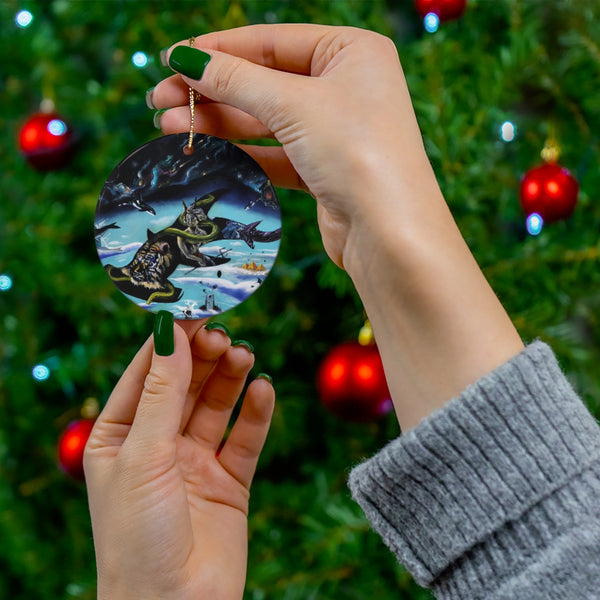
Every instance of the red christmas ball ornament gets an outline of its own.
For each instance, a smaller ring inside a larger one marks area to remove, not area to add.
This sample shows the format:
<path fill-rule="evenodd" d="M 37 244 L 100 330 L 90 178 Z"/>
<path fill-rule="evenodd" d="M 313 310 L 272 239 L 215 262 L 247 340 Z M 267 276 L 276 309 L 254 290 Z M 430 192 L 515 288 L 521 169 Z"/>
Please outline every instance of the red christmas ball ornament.
<path fill-rule="evenodd" d="M 465 0 L 415 0 L 415 5 L 418 12 L 424 18 L 429 14 L 434 14 L 443 22 L 461 17 L 465 10 L 467 1 Z"/>
<path fill-rule="evenodd" d="M 362 422 L 375 420 L 392 410 L 392 404 L 379 353 L 375 344 L 362 345 L 357 342 L 349 342 L 340 345 L 331 350 L 322 363 L 318 373 L 317 384 L 321 399 L 326 408 L 331 412 L 345 420 Z"/>
<path fill-rule="evenodd" d="M 579 187 L 578 182 L 567 169 L 554 162 L 547 162 L 528 171 L 522 179 L 520 187 L 520 201 L 523 209 L 527 216 L 537 212 L 546 223 L 568 218 L 573 212 L 577 203 Z"/>
<path fill-rule="evenodd" d="M 30 164 L 35 168 L 41 171 L 55 170 L 64 167 L 72 157 L 74 146 L 74 135 L 68 124 L 61 116 L 54 112 L 39 112 L 30 117 L 21 128 L 19 135 L 19 148 Z"/>
<path fill-rule="evenodd" d="M 84 479 L 83 462 L 83 456 L 85 447 L 93 427 L 95 419 L 90 419 L 84 418 L 70 423 L 60 437 L 58 443 L 58 460 L 62 469 L 73 478 L 82 480 Z"/>

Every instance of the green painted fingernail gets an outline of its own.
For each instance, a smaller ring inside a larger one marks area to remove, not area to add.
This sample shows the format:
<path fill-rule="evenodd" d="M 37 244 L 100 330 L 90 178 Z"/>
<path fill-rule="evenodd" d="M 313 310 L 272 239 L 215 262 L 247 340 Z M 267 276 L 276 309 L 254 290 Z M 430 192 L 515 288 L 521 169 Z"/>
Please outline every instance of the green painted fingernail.
<path fill-rule="evenodd" d="M 230 332 L 226 326 L 220 323 L 216 322 L 211 322 L 205 325 L 205 329 L 209 331 L 214 330 L 222 331 L 224 333 L 229 337 L 231 337 Z"/>
<path fill-rule="evenodd" d="M 236 347 L 241 346 L 246 347 L 249 352 L 254 353 L 254 347 L 248 342 L 244 340 L 237 340 L 231 343 L 232 347 Z"/>
<path fill-rule="evenodd" d="M 153 118 L 153 123 L 156 129 L 161 129 L 160 121 L 162 114 L 168 109 L 162 109 L 157 111 L 156 111 Z"/>
<path fill-rule="evenodd" d="M 169 58 L 169 67 L 175 71 L 195 80 L 200 80 L 206 67 L 211 59 L 210 55 L 200 50 L 187 46 L 180 45 L 174 48 Z"/>
<path fill-rule="evenodd" d="M 153 92 L 155 88 L 151 86 L 146 92 L 145 97 L 145 101 L 148 108 L 152 110 L 156 110 L 156 107 L 154 106 L 152 98 Z"/>
<path fill-rule="evenodd" d="M 173 354 L 174 350 L 174 318 L 172 312 L 162 310 L 157 313 L 154 325 L 154 343 L 156 354 L 162 356 L 169 356 Z"/>
<path fill-rule="evenodd" d="M 271 385 L 273 384 L 273 380 L 271 376 L 265 373 L 259 373 L 256 377 L 256 379 L 264 379 L 268 381 Z"/>

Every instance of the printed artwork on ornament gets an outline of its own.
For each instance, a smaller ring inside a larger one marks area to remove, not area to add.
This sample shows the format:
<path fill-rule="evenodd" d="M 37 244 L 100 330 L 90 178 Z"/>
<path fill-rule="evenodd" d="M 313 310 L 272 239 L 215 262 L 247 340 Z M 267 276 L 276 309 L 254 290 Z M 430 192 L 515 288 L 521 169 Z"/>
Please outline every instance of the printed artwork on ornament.
<path fill-rule="evenodd" d="M 272 268 L 278 252 L 281 235 L 281 213 L 273 186 L 257 163 L 243 151 L 225 140 L 197 133 L 193 139 L 194 152 L 188 156 L 182 151 L 188 140 L 187 133 L 161 137 L 149 142 L 125 158 L 112 172 L 101 191 L 95 215 L 95 239 L 99 258 L 109 277 L 122 293 L 143 308 L 154 312 L 169 310 L 179 319 L 209 317 L 235 307 L 259 288 Z"/>

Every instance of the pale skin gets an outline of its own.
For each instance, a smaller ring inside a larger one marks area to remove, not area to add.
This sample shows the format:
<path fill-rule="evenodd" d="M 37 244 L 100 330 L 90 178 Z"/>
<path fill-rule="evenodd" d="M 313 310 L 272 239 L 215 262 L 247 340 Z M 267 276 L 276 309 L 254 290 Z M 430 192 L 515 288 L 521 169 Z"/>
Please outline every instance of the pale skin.
<path fill-rule="evenodd" d="M 151 102 L 159 109 L 168 108 L 159 121 L 164 133 L 184 132 L 189 128 L 188 85 L 197 90 L 206 99 L 196 105 L 195 130 L 231 139 L 276 138 L 280 147 L 243 146 L 261 164 L 275 185 L 307 190 L 316 200 L 323 245 L 333 261 L 348 272 L 360 294 L 373 327 L 400 426 L 405 432 L 476 380 L 524 349 L 511 321 L 479 269 L 450 214 L 428 160 L 395 46 L 387 38 L 362 30 L 311 25 L 253 26 L 196 37 L 195 46 L 212 56 L 199 82 L 177 74 L 157 84 Z M 203 388 L 187 389 L 184 380 L 169 371 L 159 377 L 161 394 L 180 410 L 163 409 L 165 419 L 134 419 L 136 406 L 145 407 L 143 387 L 151 356 L 151 341 L 147 343 L 114 393 L 94 432 L 86 457 L 86 475 L 91 478 L 90 501 L 98 559 L 99 587 L 107 598 L 241 598 L 246 565 L 245 510 L 239 477 L 227 478 L 222 471 L 223 452 L 217 458 L 189 442 L 181 428 L 197 394 L 196 410 L 202 406 Z M 238 419 L 238 429 L 246 440 L 255 439 L 242 487 L 247 491 L 266 432 L 274 393 L 265 380 L 253 383 L 246 402 L 263 416 L 252 420 L 254 429 Z M 176 368 L 196 371 L 205 359 L 189 359 L 185 334 L 176 327 Z M 245 379 L 242 347 L 220 353 L 217 364 L 238 364 L 240 379 Z M 197 353 L 215 352 L 203 337 L 208 331 L 187 331 Z M 153 456 L 160 450 L 159 477 L 147 470 L 146 450 Z M 227 402 L 236 402 L 232 391 Z"/>
<path fill-rule="evenodd" d="M 256 379 L 249 386 L 239 415 L 224 446 L 218 454 L 232 411 L 254 362 L 254 356 L 244 346 L 232 347 L 230 339 L 220 330 L 207 331 L 198 323 L 175 325 L 175 352 L 169 357 L 154 354 L 152 336 L 142 347 L 120 380 L 95 425 L 87 445 L 84 462 L 97 561 L 99 599 L 240 598 L 244 588 L 247 557 L 247 520 L 250 484 L 266 437 L 274 405 L 274 390 L 266 379 Z"/>

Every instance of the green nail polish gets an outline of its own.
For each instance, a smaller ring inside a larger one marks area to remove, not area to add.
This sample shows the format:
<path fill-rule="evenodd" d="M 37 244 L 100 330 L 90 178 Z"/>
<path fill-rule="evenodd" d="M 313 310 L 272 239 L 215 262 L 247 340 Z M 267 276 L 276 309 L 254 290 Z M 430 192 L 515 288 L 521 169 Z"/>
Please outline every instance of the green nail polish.
<path fill-rule="evenodd" d="M 229 337 L 231 337 L 230 332 L 226 326 L 220 323 L 216 322 L 211 322 L 205 325 L 205 329 L 209 331 L 214 330 L 218 330 L 223 332 L 224 333 Z"/>
<path fill-rule="evenodd" d="M 160 121 L 162 114 L 168 109 L 163 109 L 155 112 L 153 119 L 153 123 L 156 129 L 161 129 Z"/>
<path fill-rule="evenodd" d="M 156 108 L 153 103 L 152 96 L 153 95 L 154 87 L 150 87 L 146 92 L 145 97 L 145 101 L 148 108 L 152 110 L 156 110 Z"/>
<path fill-rule="evenodd" d="M 264 379 L 268 381 L 271 385 L 273 384 L 273 380 L 271 376 L 265 373 L 259 373 L 256 377 L 256 379 Z"/>
<path fill-rule="evenodd" d="M 162 356 L 170 356 L 174 351 L 174 318 L 172 313 L 163 310 L 157 313 L 154 325 L 154 344 L 156 354 Z"/>
<path fill-rule="evenodd" d="M 244 340 L 238 340 L 231 343 L 232 347 L 242 346 L 246 348 L 249 352 L 254 353 L 254 347 L 248 342 Z"/>
<path fill-rule="evenodd" d="M 204 52 L 188 46 L 179 45 L 174 48 L 169 58 L 169 67 L 175 71 L 180 73 L 192 79 L 197 80 L 201 79 L 205 69 L 211 59 L 210 55 Z"/>

